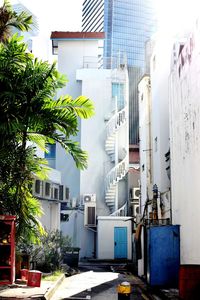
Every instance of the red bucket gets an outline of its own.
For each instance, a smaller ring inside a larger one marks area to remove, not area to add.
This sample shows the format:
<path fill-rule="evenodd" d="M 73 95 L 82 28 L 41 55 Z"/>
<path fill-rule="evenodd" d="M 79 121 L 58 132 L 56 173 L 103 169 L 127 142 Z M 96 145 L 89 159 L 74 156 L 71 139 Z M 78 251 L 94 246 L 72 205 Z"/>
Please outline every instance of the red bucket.
<path fill-rule="evenodd" d="M 36 287 L 40 287 L 41 282 L 41 278 L 42 272 L 34 270 L 32 270 L 28 272 L 28 279 L 27 286 Z"/>
<path fill-rule="evenodd" d="M 20 274 L 21 272 L 21 279 L 24 280 L 28 280 L 28 274 L 29 270 L 27 269 L 21 269 Z"/>

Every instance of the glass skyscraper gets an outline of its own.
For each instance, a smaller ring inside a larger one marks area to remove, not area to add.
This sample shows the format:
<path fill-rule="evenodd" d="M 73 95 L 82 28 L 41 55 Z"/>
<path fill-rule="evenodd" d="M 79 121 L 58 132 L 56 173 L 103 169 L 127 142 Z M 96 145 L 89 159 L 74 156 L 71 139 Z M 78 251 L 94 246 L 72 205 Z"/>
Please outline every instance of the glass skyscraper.
<path fill-rule="evenodd" d="M 83 2 L 82 17 L 82 31 L 88 32 L 89 31 L 93 32 L 96 31 L 103 31 L 104 25 L 104 0 L 86 0 Z"/>
<path fill-rule="evenodd" d="M 105 31 L 104 52 L 104 58 L 113 58 L 125 53 L 127 58 L 129 77 L 129 94 L 130 92 L 129 101 L 129 144 L 138 144 L 139 140 L 138 135 L 138 98 L 137 85 L 140 78 L 145 72 L 145 45 L 155 30 L 155 16 L 153 8 L 152 0 L 85 0 L 83 3 L 83 10 L 82 31 Z"/>

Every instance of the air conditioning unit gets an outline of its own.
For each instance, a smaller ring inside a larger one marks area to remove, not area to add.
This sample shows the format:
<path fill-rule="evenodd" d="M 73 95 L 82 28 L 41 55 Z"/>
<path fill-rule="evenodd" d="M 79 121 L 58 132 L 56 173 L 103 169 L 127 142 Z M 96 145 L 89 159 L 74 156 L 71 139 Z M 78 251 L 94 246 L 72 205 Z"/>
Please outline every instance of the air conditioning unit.
<path fill-rule="evenodd" d="M 134 204 L 133 207 L 133 216 L 138 216 L 136 215 L 140 214 L 140 208 L 139 204 Z"/>
<path fill-rule="evenodd" d="M 68 187 L 65 187 L 65 200 L 69 200 L 70 196 L 69 189 Z"/>
<path fill-rule="evenodd" d="M 49 199 L 54 200 L 59 200 L 59 185 L 57 184 L 52 184 L 51 187 L 51 198 Z"/>
<path fill-rule="evenodd" d="M 132 193 L 132 198 L 135 200 L 139 199 L 140 195 L 140 188 L 133 188 Z"/>
<path fill-rule="evenodd" d="M 64 186 L 63 185 L 59 185 L 59 200 L 62 201 L 64 200 Z"/>
<path fill-rule="evenodd" d="M 96 203 L 94 202 L 86 202 L 84 208 L 84 225 L 87 227 L 96 227 Z"/>
<path fill-rule="evenodd" d="M 35 179 L 34 184 L 34 195 L 37 197 L 42 197 L 43 195 L 43 182 L 41 180 L 37 179 Z"/>
<path fill-rule="evenodd" d="M 54 199 L 57 200 L 59 199 L 59 187 L 54 187 Z"/>
<path fill-rule="evenodd" d="M 64 201 L 69 200 L 69 188 L 63 185 L 59 185 L 59 199 L 60 201 Z"/>
<path fill-rule="evenodd" d="M 83 200 L 84 204 L 88 202 L 96 202 L 96 194 L 84 194 L 83 196 Z"/>
<path fill-rule="evenodd" d="M 45 180 L 44 185 L 43 197 L 46 199 L 51 199 L 51 183 L 50 182 L 46 182 Z"/>

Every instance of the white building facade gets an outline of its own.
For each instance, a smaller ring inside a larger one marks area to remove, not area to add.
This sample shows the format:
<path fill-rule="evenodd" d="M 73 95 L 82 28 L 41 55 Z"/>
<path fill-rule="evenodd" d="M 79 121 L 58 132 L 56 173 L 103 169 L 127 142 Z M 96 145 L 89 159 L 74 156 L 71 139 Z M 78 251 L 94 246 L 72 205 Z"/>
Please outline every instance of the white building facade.
<path fill-rule="evenodd" d="M 200 140 L 199 136 L 200 124 L 200 78 L 199 74 L 200 70 L 200 43 L 199 39 L 200 29 L 199 22 L 196 22 L 196 26 L 194 31 L 189 37 L 186 43 L 174 48 L 175 50 L 170 79 L 170 138 L 171 160 L 172 197 L 172 214 L 173 222 L 181 225 L 180 229 L 181 239 L 181 264 L 184 269 L 184 265 L 195 266 L 198 270 L 198 276 L 195 277 L 199 280 L 200 266 L 200 254 L 199 250 L 200 244 L 199 234 L 200 224 L 199 213 L 200 209 L 199 194 L 200 196 L 199 174 L 200 152 Z M 185 268 L 186 276 L 188 276 L 189 270 Z M 188 279 L 192 280 L 190 275 Z"/>
<path fill-rule="evenodd" d="M 169 129 L 169 114 L 168 81 L 170 70 L 170 65 L 172 44 L 166 39 L 156 39 L 151 58 L 150 69 L 150 74 L 144 75 L 138 85 L 139 97 L 139 123 L 140 145 L 140 160 L 141 212 L 142 222 L 144 226 L 141 231 L 141 242 L 142 254 L 138 262 L 138 275 L 147 277 L 147 270 L 145 270 L 145 249 L 144 238 L 146 227 L 154 225 L 166 225 L 172 223 L 171 214 L 170 171 L 170 152 Z"/>
<path fill-rule="evenodd" d="M 99 52 L 98 45 L 104 34 L 99 32 L 78 32 L 74 33 L 66 32 L 53 32 L 51 36 L 54 52 L 56 51 L 58 55 L 58 71 L 67 76 L 69 81 L 66 87 L 58 93 L 63 95 L 69 94 L 74 98 L 83 95 L 88 97 L 94 102 L 95 114 L 92 118 L 85 120 L 81 120 L 79 124 L 79 132 L 76 138 L 82 149 L 88 151 L 88 168 L 83 171 L 78 170 L 72 160 L 59 145 L 56 145 L 56 151 L 55 168 L 61 172 L 61 183 L 69 187 L 69 200 L 73 205 L 66 204 L 61 213 L 67 215 L 67 222 L 61 222 L 61 228 L 64 234 L 68 234 L 72 237 L 73 245 L 80 248 L 80 257 L 92 257 L 96 256 L 96 237 L 97 233 L 96 216 L 107 216 L 111 214 L 114 216 L 122 216 L 126 215 L 128 195 L 127 183 L 128 159 L 128 79 L 126 65 L 124 61 L 115 62 L 112 69 L 103 69 L 98 56 Z"/>
<path fill-rule="evenodd" d="M 170 72 L 170 67 L 172 43 L 168 38 L 158 38 L 155 44 L 151 60 L 150 68 L 151 84 L 151 136 L 152 170 L 152 184 L 157 185 L 159 198 L 158 205 L 158 218 L 163 219 L 171 219 L 170 196 L 170 186 L 169 163 L 168 159 L 169 157 L 170 144 L 169 137 L 169 103 L 168 80 Z"/>
<path fill-rule="evenodd" d="M 60 202 L 63 198 L 63 192 L 64 190 L 62 185 L 61 184 L 61 176 L 60 172 L 54 169 L 50 169 L 47 174 L 48 176 L 46 180 L 39 180 L 41 179 L 35 177 L 33 183 L 33 194 L 40 202 L 43 213 L 41 217 L 40 216 L 40 220 L 44 228 L 49 232 L 54 231 L 60 230 Z"/>

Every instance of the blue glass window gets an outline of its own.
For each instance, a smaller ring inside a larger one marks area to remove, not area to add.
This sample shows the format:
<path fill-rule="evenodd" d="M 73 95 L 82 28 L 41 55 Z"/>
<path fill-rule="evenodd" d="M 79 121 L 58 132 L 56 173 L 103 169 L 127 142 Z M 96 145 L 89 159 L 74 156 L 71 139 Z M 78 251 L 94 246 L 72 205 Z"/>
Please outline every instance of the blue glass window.
<path fill-rule="evenodd" d="M 112 98 L 117 99 L 117 107 L 118 111 L 124 108 L 124 84 L 120 83 L 112 83 Z"/>
<path fill-rule="evenodd" d="M 56 157 L 56 144 L 52 144 L 48 143 L 46 145 L 46 150 L 47 148 L 48 152 L 45 152 L 45 158 L 50 159 L 55 159 Z"/>

